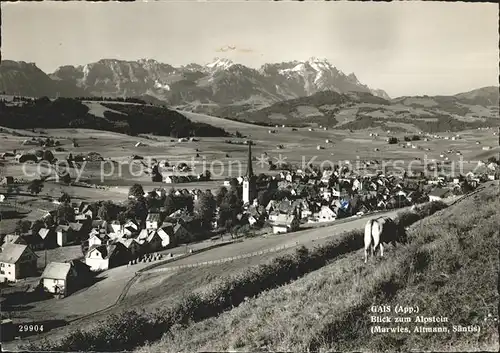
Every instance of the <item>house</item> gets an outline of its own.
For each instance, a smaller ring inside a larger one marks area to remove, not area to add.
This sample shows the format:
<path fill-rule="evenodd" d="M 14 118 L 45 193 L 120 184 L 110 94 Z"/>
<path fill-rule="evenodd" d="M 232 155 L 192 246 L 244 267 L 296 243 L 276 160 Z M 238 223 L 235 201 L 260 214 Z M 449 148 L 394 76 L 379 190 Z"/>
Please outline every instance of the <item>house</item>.
<path fill-rule="evenodd" d="M 126 247 L 122 243 L 118 242 L 117 243 L 108 245 L 102 245 L 90 247 L 85 257 L 85 263 L 89 266 L 92 271 L 99 271 L 127 264 L 131 257 L 130 253 Z"/>
<path fill-rule="evenodd" d="M 23 154 L 19 154 L 15 157 L 17 162 L 22 163 L 31 162 L 35 162 L 35 164 L 38 160 L 37 156 L 34 154 L 30 154 L 27 153 Z"/>
<path fill-rule="evenodd" d="M 2 249 L 6 244 L 12 244 L 27 245 L 25 238 L 20 235 L 16 234 L 6 234 L 4 238 L 4 244 L 2 245 Z"/>
<path fill-rule="evenodd" d="M 223 183 L 224 186 L 228 188 L 231 186 L 231 179 L 233 178 L 225 178 L 224 182 Z"/>
<path fill-rule="evenodd" d="M 330 207 L 326 206 L 322 206 L 320 210 L 317 215 L 318 221 L 323 222 L 327 222 L 334 221 L 336 218 L 336 214 Z"/>
<path fill-rule="evenodd" d="M 151 233 L 155 232 L 150 230 L 144 229 L 142 229 L 136 238 L 137 241 L 141 246 L 145 244 Z"/>
<path fill-rule="evenodd" d="M 163 249 L 163 245 L 164 239 L 159 235 L 157 231 L 152 231 L 146 240 L 146 248 L 148 252 L 154 252 Z"/>
<path fill-rule="evenodd" d="M 292 232 L 298 229 L 299 229 L 300 224 L 298 218 L 293 214 L 289 215 L 285 214 L 279 214 L 273 224 L 273 233 L 275 234 Z"/>
<path fill-rule="evenodd" d="M 32 234 L 30 237 L 26 238 L 29 243 L 34 250 L 53 248 L 57 246 L 57 237 L 54 228 L 48 228 L 44 227 L 44 228 L 39 229 L 37 234 Z"/>
<path fill-rule="evenodd" d="M 440 201 L 447 197 L 451 196 L 451 191 L 448 189 L 438 188 L 436 188 L 430 192 L 428 196 L 429 196 L 429 201 Z"/>
<path fill-rule="evenodd" d="M 369 209 L 363 204 L 364 205 L 361 205 L 357 211 L 356 215 L 362 215 L 367 213 L 368 211 L 369 213 Z"/>
<path fill-rule="evenodd" d="M 36 146 L 40 145 L 39 141 L 33 138 L 34 139 L 27 139 L 22 142 L 22 145 L 36 145 Z"/>
<path fill-rule="evenodd" d="M 324 188 L 322 192 L 322 196 L 326 201 L 330 201 L 332 197 L 332 189 L 330 188 Z"/>
<path fill-rule="evenodd" d="M 160 227 L 163 220 L 159 212 L 149 212 L 149 213 L 146 219 L 146 229 L 156 230 L 157 229 Z"/>
<path fill-rule="evenodd" d="M 18 280 L 29 276 L 33 276 L 37 274 L 37 256 L 29 246 L 20 244 L 5 244 L 0 255 L 0 281 L 9 281 L 14 282 Z"/>
<path fill-rule="evenodd" d="M 89 236 L 88 242 L 89 248 L 93 246 L 107 245 L 110 241 L 110 237 L 107 234 L 103 233 L 91 233 L 90 238 Z"/>
<path fill-rule="evenodd" d="M 46 292 L 54 294 L 60 297 L 64 297 L 81 288 L 83 284 L 87 282 L 90 277 L 91 273 L 89 266 L 77 260 L 72 260 L 74 261 L 64 263 L 60 262 L 50 262 L 44 270 L 40 280 L 41 285 Z"/>
<path fill-rule="evenodd" d="M 265 210 L 263 206 L 258 206 L 252 205 L 247 211 L 247 216 L 248 222 L 251 226 L 257 224 L 262 224 L 264 220 L 264 218 Z"/>
<path fill-rule="evenodd" d="M 174 240 L 170 238 L 173 237 L 173 233 L 174 233 L 172 224 L 168 224 L 170 225 L 163 226 L 156 231 L 156 232 L 160 237 L 162 240 L 161 247 L 164 248 L 172 244 L 172 240 Z"/>
<path fill-rule="evenodd" d="M 123 225 L 121 231 L 124 236 L 131 236 L 139 231 L 139 227 L 136 221 L 129 219 Z"/>
<path fill-rule="evenodd" d="M 56 231 L 57 245 L 62 247 L 68 244 L 69 240 L 72 230 L 69 225 L 58 225 L 55 230 Z"/>
<path fill-rule="evenodd" d="M 132 259 L 138 258 L 141 254 L 142 252 L 142 248 L 140 244 L 138 243 L 136 239 L 131 239 L 133 238 L 128 239 L 122 238 L 117 241 L 121 243 L 128 249 L 128 250 Z"/>
<path fill-rule="evenodd" d="M 174 175 L 164 175 L 163 182 L 168 184 L 172 184 L 175 183 L 173 176 Z"/>
<path fill-rule="evenodd" d="M 1 181 L 1 185 L 10 185 L 14 184 L 14 178 L 11 176 L 7 176 L 3 177 Z"/>

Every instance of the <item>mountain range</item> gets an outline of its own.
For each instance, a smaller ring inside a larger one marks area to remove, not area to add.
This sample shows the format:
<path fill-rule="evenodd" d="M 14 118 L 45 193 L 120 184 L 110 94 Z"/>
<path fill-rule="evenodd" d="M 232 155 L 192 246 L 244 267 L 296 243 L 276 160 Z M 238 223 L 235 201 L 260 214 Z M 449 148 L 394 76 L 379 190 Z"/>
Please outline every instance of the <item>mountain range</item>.
<path fill-rule="evenodd" d="M 371 88 L 361 83 L 353 73 L 346 75 L 324 59 L 312 58 L 306 61 L 296 61 L 263 65 L 258 70 L 221 58 L 217 58 L 211 63 L 206 65 L 190 64 L 185 66 L 177 67 L 149 59 L 142 59 L 135 61 L 104 59 L 81 66 L 61 66 L 54 73 L 46 74 L 32 63 L 3 60 L 0 65 L 0 90 L 8 94 L 22 96 L 55 96 L 70 97 L 81 96 L 136 97 L 188 110 L 201 110 L 205 112 L 225 106 L 248 104 L 258 108 L 285 100 L 307 96 L 324 91 L 343 93 L 350 91 L 366 92 L 382 98 L 390 99 L 385 91 Z"/>

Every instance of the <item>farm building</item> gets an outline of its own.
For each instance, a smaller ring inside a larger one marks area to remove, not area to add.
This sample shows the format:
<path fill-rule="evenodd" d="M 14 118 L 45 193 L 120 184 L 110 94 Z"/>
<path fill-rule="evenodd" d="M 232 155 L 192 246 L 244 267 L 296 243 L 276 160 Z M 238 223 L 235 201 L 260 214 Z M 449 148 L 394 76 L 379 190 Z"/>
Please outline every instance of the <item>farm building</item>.
<path fill-rule="evenodd" d="M 77 260 L 66 263 L 56 262 L 52 262 L 48 264 L 43 273 L 40 281 L 45 291 L 56 295 L 59 297 L 64 297 L 81 288 L 81 285 L 87 281 L 90 277 L 91 273 L 89 266 Z"/>
<path fill-rule="evenodd" d="M 31 154 L 25 153 L 27 154 L 20 154 L 16 155 L 16 161 L 20 163 L 33 162 L 37 163 L 38 159 L 35 154 Z"/>
<path fill-rule="evenodd" d="M 38 145 L 36 146 L 40 145 L 39 141 L 35 139 L 31 139 L 29 140 L 24 140 L 22 143 L 22 145 Z"/>
<path fill-rule="evenodd" d="M 142 248 L 138 241 L 134 239 L 131 239 L 121 238 L 117 240 L 119 241 L 118 242 L 122 243 L 128 250 L 130 253 L 132 259 L 139 257 L 142 252 Z"/>
<path fill-rule="evenodd" d="M 130 259 L 130 253 L 126 247 L 122 243 L 118 242 L 110 245 L 103 245 L 90 247 L 85 257 L 85 262 L 90 268 L 93 271 L 107 270 L 107 269 L 127 264 Z"/>
<path fill-rule="evenodd" d="M 10 185 L 14 184 L 14 178 L 11 176 L 7 176 L 3 177 L 0 184 L 3 185 Z"/>
<path fill-rule="evenodd" d="M 29 246 L 20 244 L 5 244 L 0 255 L 0 281 L 9 281 L 13 282 L 26 277 L 36 275 L 37 267 L 37 255 L 33 252 Z"/>

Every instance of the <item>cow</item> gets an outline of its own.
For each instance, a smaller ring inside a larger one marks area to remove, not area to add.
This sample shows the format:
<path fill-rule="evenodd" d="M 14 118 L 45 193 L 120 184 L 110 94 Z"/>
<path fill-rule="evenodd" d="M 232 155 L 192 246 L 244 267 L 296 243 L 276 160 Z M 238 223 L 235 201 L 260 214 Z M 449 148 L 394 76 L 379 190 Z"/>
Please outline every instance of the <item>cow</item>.
<path fill-rule="evenodd" d="M 387 217 L 378 217 L 380 218 L 375 218 L 368 221 L 365 227 L 364 242 L 364 260 L 367 264 L 368 256 L 368 250 L 370 249 L 372 257 L 376 254 L 378 247 L 380 248 L 380 256 L 383 257 L 383 243 L 391 243 L 395 244 L 398 239 L 403 236 L 399 228 L 391 218 Z"/>

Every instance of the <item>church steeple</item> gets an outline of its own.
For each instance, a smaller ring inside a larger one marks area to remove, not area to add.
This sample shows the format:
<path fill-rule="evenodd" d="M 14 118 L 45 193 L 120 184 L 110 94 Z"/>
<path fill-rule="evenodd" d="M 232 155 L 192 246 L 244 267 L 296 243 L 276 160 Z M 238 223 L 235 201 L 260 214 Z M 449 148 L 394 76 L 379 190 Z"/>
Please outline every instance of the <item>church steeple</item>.
<path fill-rule="evenodd" d="M 252 161 L 251 148 L 252 143 L 249 140 L 248 147 L 248 157 L 247 170 L 245 175 L 243 179 L 243 204 L 250 204 L 256 196 L 256 192 L 255 177 L 253 171 Z"/>
<path fill-rule="evenodd" d="M 248 143 L 248 155 L 247 170 L 245 176 L 248 178 L 250 178 L 254 176 L 253 171 L 252 160 L 251 147 L 252 143 L 250 140 Z"/>

